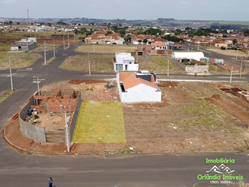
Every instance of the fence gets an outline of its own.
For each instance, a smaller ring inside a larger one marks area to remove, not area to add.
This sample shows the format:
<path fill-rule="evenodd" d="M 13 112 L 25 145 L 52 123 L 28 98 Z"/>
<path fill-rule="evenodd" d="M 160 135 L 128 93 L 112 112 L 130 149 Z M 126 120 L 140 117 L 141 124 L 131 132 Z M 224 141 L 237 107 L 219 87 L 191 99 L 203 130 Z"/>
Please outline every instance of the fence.
<path fill-rule="evenodd" d="M 27 116 L 28 108 L 29 110 L 34 103 L 34 101 L 33 96 L 27 103 L 24 107 L 20 112 L 19 117 L 20 129 L 23 134 L 24 135 L 29 138 L 34 140 L 35 141 L 39 142 L 46 143 L 46 139 L 45 128 L 41 127 L 38 127 L 34 125 L 30 124 L 26 122 L 25 121 L 25 120 Z"/>

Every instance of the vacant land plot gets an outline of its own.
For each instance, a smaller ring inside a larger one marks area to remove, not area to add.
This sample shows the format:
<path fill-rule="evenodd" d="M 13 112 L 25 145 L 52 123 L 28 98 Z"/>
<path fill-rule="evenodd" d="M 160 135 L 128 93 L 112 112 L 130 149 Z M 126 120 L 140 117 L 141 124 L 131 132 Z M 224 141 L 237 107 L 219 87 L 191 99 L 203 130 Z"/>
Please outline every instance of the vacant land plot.
<path fill-rule="evenodd" d="M 39 46 L 35 49 L 31 51 L 33 52 L 40 52 L 44 51 L 44 45 L 38 45 Z M 52 44 L 46 44 L 47 48 L 46 47 L 46 51 L 53 51 L 54 49 Z M 55 49 L 56 49 L 61 46 L 59 45 L 55 45 Z"/>
<path fill-rule="evenodd" d="M 0 37 L 0 38 L 13 39 L 21 39 L 30 37 L 43 38 L 50 38 L 51 35 L 56 33 L 52 32 L 35 32 L 29 33 L 31 32 L 14 31 L 9 32 L 5 31 L 7 32 L 1 32 Z"/>
<path fill-rule="evenodd" d="M 239 51 L 238 52 L 237 54 L 237 50 L 224 50 L 216 48 L 211 49 L 211 50 L 207 48 L 206 50 L 221 54 L 229 56 L 233 56 L 236 57 L 238 53 L 239 58 L 240 57 L 246 57 L 249 55 L 243 52 Z"/>
<path fill-rule="evenodd" d="M 10 51 L 11 49 L 11 45 L 7 44 L 0 44 L 0 51 L 4 51 L 5 50 L 6 51 Z"/>
<path fill-rule="evenodd" d="M 122 105 L 120 102 L 103 102 L 87 101 L 83 101 L 81 105 L 73 137 L 73 142 L 82 143 L 126 143 L 124 123 Z"/>
<path fill-rule="evenodd" d="M 159 56 L 155 56 L 151 57 L 152 56 L 148 56 L 144 57 L 139 57 L 139 69 L 146 70 L 148 70 L 152 72 L 159 73 L 167 73 L 168 69 L 168 59 L 167 61 L 166 57 Z M 184 71 L 177 66 L 175 65 L 170 61 L 169 65 L 169 69 L 170 73 L 184 73 Z"/>
<path fill-rule="evenodd" d="M 95 143 L 74 144 L 72 148 L 72 153 L 87 154 L 101 154 L 116 153 L 120 154 L 135 153 L 179 153 L 223 151 L 244 151 L 248 150 L 246 143 L 249 144 L 249 132 L 247 128 L 249 124 L 249 117 L 247 107 L 249 104 L 237 97 L 222 91 L 218 88 L 219 83 L 162 82 L 158 84 L 162 92 L 162 97 L 163 105 L 147 103 L 131 104 L 122 104 L 125 128 L 126 132 L 126 143 L 116 144 L 101 143 L 103 140 L 103 134 L 97 134 Z M 74 88 L 78 87 L 82 92 L 82 100 L 95 101 L 113 101 L 117 96 L 117 88 L 103 91 L 103 87 L 106 83 L 83 80 L 81 81 L 71 81 L 70 84 L 66 82 L 51 84 L 55 88 Z M 108 106 L 104 106 L 103 112 L 97 106 L 93 110 L 89 108 L 85 107 L 86 113 L 98 109 L 97 113 L 103 114 L 104 110 L 113 110 Z M 249 90 L 249 83 L 234 83 L 231 85 Z M 100 119 L 107 124 L 109 114 L 104 113 L 106 118 L 96 117 L 91 117 L 95 120 Z M 101 125 L 97 132 L 108 134 L 105 127 Z M 129 149 L 133 146 L 133 150 Z M 105 128 L 104 132 L 101 131 Z M 93 133 L 92 130 L 89 134 Z M 92 121 L 86 117 L 85 118 Z"/>
<path fill-rule="evenodd" d="M 42 57 L 42 56 L 38 54 L 20 53 L 12 54 L 14 53 L 0 53 L 0 70 L 9 69 L 9 56 L 11 60 L 11 65 L 13 69 L 16 68 L 21 68 L 26 67 L 30 65 L 40 58 Z"/>
<path fill-rule="evenodd" d="M 82 71 L 86 72 L 89 71 L 89 59 L 90 61 L 90 65 L 92 73 L 93 72 L 114 72 L 113 57 L 114 56 L 108 55 L 89 55 L 89 58 L 88 55 L 74 55 L 76 56 L 71 56 L 66 59 L 62 64 L 60 67 L 60 68 L 70 70 L 78 71 Z"/>
<path fill-rule="evenodd" d="M 136 52 L 134 51 L 138 48 L 135 46 L 121 46 L 111 45 L 113 46 L 107 45 L 82 45 L 84 46 L 79 46 L 76 50 L 76 52 L 89 53 L 111 53 L 115 54 L 117 52 L 128 52 L 126 53 Z"/>

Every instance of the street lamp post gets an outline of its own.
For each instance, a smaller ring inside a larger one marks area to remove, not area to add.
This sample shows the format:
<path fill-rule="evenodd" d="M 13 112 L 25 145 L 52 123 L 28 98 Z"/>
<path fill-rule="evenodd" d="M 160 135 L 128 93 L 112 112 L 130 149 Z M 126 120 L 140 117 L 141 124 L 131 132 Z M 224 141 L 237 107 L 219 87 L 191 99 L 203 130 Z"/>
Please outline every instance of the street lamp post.
<path fill-rule="evenodd" d="M 68 33 L 68 47 L 70 47 L 69 36 L 69 30 Z"/>
<path fill-rule="evenodd" d="M 69 145 L 70 147 L 69 142 L 68 129 L 67 119 L 66 114 L 66 106 L 64 106 L 65 116 L 65 125 L 66 139 L 67 151 L 68 153 L 70 149 Z"/>
<path fill-rule="evenodd" d="M 232 82 L 232 75 L 233 71 L 233 67 L 232 65 L 231 70 L 230 81 L 230 85 Z"/>
<path fill-rule="evenodd" d="M 236 60 L 237 62 L 238 56 L 238 46 L 237 49 Z"/>
<path fill-rule="evenodd" d="M 63 36 L 63 40 L 64 50 L 65 48 L 65 43 L 64 34 Z"/>
<path fill-rule="evenodd" d="M 10 56 L 9 58 L 9 62 L 10 74 L 11 88 L 12 91 L 13 89 L 13 83 L 12 74 L 11 63 Z"/>
<path fill-rule="evenodd" d="M 46 41 L 44 39 L 44 63 L 46 66 Z"/>
<path fill-rule="evenodd" d="M 167 76 L 169 76 L 169 54 L 167 55 L 168 59 L 168 69 Z"/>
<path fill-rule="evenodd" d="M 55 50 L 54 39 L 53 40 L 53 46 L 54 58 L 55 56 Z"/>

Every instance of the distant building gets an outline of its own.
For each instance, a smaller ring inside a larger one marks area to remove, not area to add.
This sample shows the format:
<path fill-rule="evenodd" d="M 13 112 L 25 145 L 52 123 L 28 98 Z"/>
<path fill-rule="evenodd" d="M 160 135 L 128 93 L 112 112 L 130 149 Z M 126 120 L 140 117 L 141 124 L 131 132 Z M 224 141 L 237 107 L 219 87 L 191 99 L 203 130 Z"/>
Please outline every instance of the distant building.
<path fill-rule="evenodd" d="M 116 53 L 115 56 L 115 61 L 116 63 L 114 65 L 114 70 L 117 71 L 122 71 L 126 70 L 131 71 L 138 71 L 139 65 L 137 64 L 135 64 L 135 58 L 130 54 L 132 53 Z"/>
<path fill-rule="evenodd" d="M 32 50 L 36 48 L 37 48 L 37 39 L 35 38 L 30 38 L 26 39 L 22 39 L 19 41 L 15 42 L 15 44 L 12 44 L 11 47 L 11 51 L 19 50 L 23 51 L 27 51 Z"/>

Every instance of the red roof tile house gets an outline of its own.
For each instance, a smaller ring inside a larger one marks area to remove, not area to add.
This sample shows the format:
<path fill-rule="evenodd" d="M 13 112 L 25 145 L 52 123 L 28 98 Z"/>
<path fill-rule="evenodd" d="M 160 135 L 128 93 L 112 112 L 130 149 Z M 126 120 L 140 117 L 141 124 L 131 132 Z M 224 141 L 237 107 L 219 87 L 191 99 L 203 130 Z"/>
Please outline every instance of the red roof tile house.
<path fill-rule="evenodd" d="M 147 71 L 139 71 L 137 72 L 118 72 L 117 75 L 117 84 L 120 96 L 121 102 L 127 103 L 148 102 L 161 102 L 161 91 L 159 87 L 157 86 L 156 81 L 156 75 Z"/>

